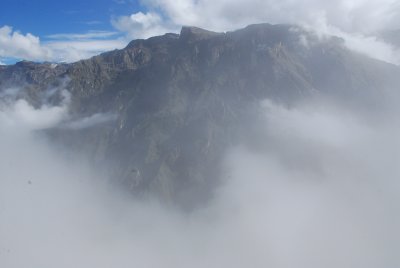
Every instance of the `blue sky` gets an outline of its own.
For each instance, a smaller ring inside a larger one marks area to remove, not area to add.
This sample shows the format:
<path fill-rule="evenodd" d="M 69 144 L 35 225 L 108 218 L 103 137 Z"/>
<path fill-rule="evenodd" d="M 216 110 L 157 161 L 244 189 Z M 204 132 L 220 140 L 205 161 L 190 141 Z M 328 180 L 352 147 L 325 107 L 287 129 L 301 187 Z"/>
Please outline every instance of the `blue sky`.
<path fill-rule="evenodd" d="M 87 1 L 71 0 L 65 1 L 43 0 L 2 0 L 0 11 L 0 28 L 7 26 L 13 29 L 11 34 L 17 32 L 24 36 L 30 33 L 39 39 L 42 45 L 50 43 L 65 41 L 99 40 L 104 41 L 116 40 L 120 40 L 120 44 L 114 45 L 119 49 L 123 43 L 127 43 L 129 39 L 123 37 L 125 33 L 117 30 L 111 23 L 112 20 L 124 16 L 128 16 L 141 11 L 145 12 L 146 8 L 138 3 L 138 1 L 128 0 L 91 0 Z M 9 64 L 24 59 L 35 60 L 39 61 L 43 60 L 47 60 L 46 57 L 26 56 L 22 53 L 21 57 L 17 57 L 19 53 L 10 53 L 10 57 L 4 52 L 0 57 L 0 62 Z M 99 52 L 106 50 L 99 47 Z M 67 57 L 64 61 L 70 61 Z M 47 59 L 51 61 L 52 57 Z M 73 56 L 72 60 L 76 60 Z"/>
<path fill-rule="evenodd" d="M 63 33 L 83 33 L 90 30 L 103 30 L 110 31 L 114 30 L 110 22 L 110 18 L 125 15 L 129 15 L 144 9 L 135 1 L 92 0 L 88 1 L 70 0 L 66 1 L 44 0 L 1 0 L 2 7 L 0 10 L 0 25 L 9 25 L 23 32 L 30 32 L 43 37 L 54 34 Z"/>
<path fill-rule="evenodd" d="M 344 38 L 351 48 L 384 60 L 400 63 L 400 52 L 376 39 L 373 34 L 380 30 L 400 29 L 400 4 L 398 0 L 252 0 L 64 0 L 0 0 L 0 64 L 11 64 L 20 60 L 60 62 L 71 62 L 87 58 L 105 51 L 123 48 L 133 39 L 145 38 L 170 32 L 178 32 L 183 25 L 191 25 L 217 31 L 225 31 L 237 29 L 253 23 L 289 23 L 303 25 L 322 34 L 333 34 Z"/>

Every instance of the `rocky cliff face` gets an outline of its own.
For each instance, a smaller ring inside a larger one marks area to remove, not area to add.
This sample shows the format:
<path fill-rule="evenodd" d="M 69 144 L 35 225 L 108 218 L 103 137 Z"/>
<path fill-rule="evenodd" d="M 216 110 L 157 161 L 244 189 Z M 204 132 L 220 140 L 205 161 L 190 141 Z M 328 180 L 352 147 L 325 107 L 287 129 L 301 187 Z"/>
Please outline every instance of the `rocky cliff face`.
<path fill-rule="evenodd" d="M 60 128 L 48 130 L 48 134 L 58 141 L 80 149 L 91 155 L 97 164 L 110 163 L 111 175 L 131 192 L 154 192 L 166 200 L 190 205 L 207 198 L 213 187 L 218 182 L 220 162 L 226 149 L 236 144 L 248 134 L 249 125 L 256 116 L 259 101 L 268 98 L 288 105 L 299 100 L 320 94 L 354 100 L 374 94 L 384 96 L 384 89 L 396 87 L 400 71 L 398 67 L 371 59 L 347 50 L 341 39 L 334 37 L 320 38 L 296 26 L 260 24 L 250 26 L 234 32 L 216 33 L 193 27 L 183 27 L 180 34 L 168 34 L 144 40 L 134 40 L 126 48 L 109 52 L 71 64 L 59 64 L 23 62 L 0 69 L 0 89 L 18 86 L 24 89 L 20 95 L 34 103 L 39 101 L 40 94 L 61 84 L 72 94 L 69 110 L 71 118 L 89 117 L 100 113 L 112 115 L 113 120 L 81 128 Z"/>

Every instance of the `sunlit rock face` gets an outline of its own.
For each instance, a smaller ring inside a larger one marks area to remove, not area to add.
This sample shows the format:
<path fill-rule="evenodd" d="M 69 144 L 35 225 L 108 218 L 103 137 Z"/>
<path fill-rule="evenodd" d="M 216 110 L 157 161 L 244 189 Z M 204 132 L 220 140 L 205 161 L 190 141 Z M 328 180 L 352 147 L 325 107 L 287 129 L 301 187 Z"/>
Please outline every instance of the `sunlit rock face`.
<path fill-rule="evenodd" d="M 52 90 L 61 88 L 69 91 L 68 116 L 64 122 L 45 131 L 56 142 L 85 153 L 99 166 L 106 165 L 112 179 L 134 194 L 154 193 L 165 201 L 191 207 L 208 200 L 223 174 L 220 167 L 225 151 L 251 137 L 261 138 L 252 132 L 256 124 L 261 101 L 268 99 L 286 106 L 290 106 L 305 99 L 323 96 L 340 99 L 344 102 L 362 106 L 369 102 L 373 110 L 390 98 L 390 90 L 394 89 L 399 81 L 400 69 L 396 66 L 375 60 L 345 49 L 342 39 L 335 37 L 320 37 L 297 26 L 260 24 L 231 32 L 217 33 L 193 27 L 183 27 L 180 34 L 167 34 L 143 40 L 134 40 L 126 48 L 105 53 L 90 59 L 68 64 L 20 62 L 12 66 L 0 66 L 0 87 L 3 93 L 11 87 L 20 87 L 17 98 L 23 98 L 34 106 L 42 106 L 44 98 L 47 105 L 58 105 L 66 100 L 61 94 L 52 94 Z"/>

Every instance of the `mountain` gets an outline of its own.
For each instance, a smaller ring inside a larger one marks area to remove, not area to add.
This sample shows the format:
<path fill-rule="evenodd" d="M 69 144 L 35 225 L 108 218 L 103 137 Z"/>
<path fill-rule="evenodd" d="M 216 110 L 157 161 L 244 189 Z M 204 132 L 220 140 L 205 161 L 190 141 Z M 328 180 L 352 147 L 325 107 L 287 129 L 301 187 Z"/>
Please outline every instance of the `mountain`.
<path fill-rule="evenodd" d="M 56 141 L 91 155 L 97 165 L 109 164 L 111 177 L 133 193 L 154 193 L 164 200 L 190 207 L 207 200 L 219 181 L 221 162 L 226 151 L 250 135 L 252 127 L 257 118 L 257 108 L 261 100 L 268 99 L 287 105 L 318 95 L 324 95 L 356 103 L 368 98 L 372 103 L 379 102 L 375 96 L 384 99 L 386 89 L 395 88 L 399 81 L 400 67 L 366 57 L 347 49 L 342 39 L 335 37 L 320 37 L 297 26 L 283 25 L 257 24 L 233 32 L 217 33 L 194 27 L 183 27 L 180 34 L 167 34 L 143 40 L 134 40 L 124 49 L 107 52 L 89 59 L 69 64 L 21 62 L 11 66 L 0 66 L 0 88 L 18 87 L 23 88 L 21 96 L 36 106 L 40 105 L 43 93 L 55 88 L 65 87 L 71 94 L 69 113 L 71 119 L 100 117 L 107 114 L 109 119 L 83 127 L 56 127 L 45 132 Z M 59 97 L 48 100 L 54 104 L 61 102 Z"/>

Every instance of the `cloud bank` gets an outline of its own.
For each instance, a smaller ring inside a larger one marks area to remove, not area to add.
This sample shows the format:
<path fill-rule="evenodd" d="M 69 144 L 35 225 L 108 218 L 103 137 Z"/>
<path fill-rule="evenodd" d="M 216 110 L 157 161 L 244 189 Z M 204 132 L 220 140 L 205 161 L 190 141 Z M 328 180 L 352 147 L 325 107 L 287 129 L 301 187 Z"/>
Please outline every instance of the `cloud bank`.
<path fill-rule="evenodd" d="M 39 107 L 35 107 L 26 100 L 21 98 L 19 94 L 21 90 L 18 88 L 10 88 L 2 91 L 0 94 L 0 118 L 1 124 L 5 127 L 33 130 L 37 130 L 51 128 L 56 126 L 64 120 L 68 118 L 68 108 L 70 101 L 70 94 L 68 91 L 60 89 L 55 89 L 51 91 L 51 95 L 47 96 L 48 97 L 60 94 L 62 101 L 57 105 L 48 103 L 46 98 L 43 98 L 40 103 Z"/>
<path fill-rule="evenodd" d="M 224 0 L 211 1 L 207 0 L 183 0 L 179 1 L 171 0 L 145 0 L 141 2 L 151 11 L 145 14 L 141 12 L 126 16 L 122 16 L 114 22 L 114 26 L 121 31 L 126 32 L 130 38 L 141 38 L 166 32 L 178 32 L 182 25 L 196 26 L 211 30 L 220 31 L 233 30 L 244 27 L 250 24 L 267 22 L 272 24 L 285 23 L 301 25 L 320 34 L 335 35 L 344 38 L 349 48 L 381 60 L 396 64 L 400 63 L 399 49 L 387 44 L 375 36 L 378 31 L 400 28 L 400 5 L 394 0 L 375 0 L 371 1 L 363 0 L 341 1 L 309 0 L 294 1 L 288 0 L 279 1 L 271 0 L 236 0 L 232 1 Z"/>
<path fill-rule="evenodd" d="M 191 0 L 171 1 L 173 0 L 144 0 L 143 4 L 150 8 L 157 10 L 176 25 L 194 25 L 220 31 L 236 29 L 252 23 L 263 22 L 277 23 L 314 24 L 325 20 L 328 25 L 334 26 L 346 32 L 352 32 L 367 33 L 385 29 L 396 29 L 400 27 L 399 16 L 400 7 L 396 0 L 374 0 L 370 1 L 364 0 L 353 0 L 349 1 L 341 0 L 335 2 L 323 0 L 309 0 L 295 1 L 285 0 L 281 1 L 267 0 L 266 1 L 254 0 L 247 1 L 243 0 L 236 0 L 232 1 L 222 0 L 213 1 L 207 0 L 201 0 L 197 1 Z"/>
<path fill-rule="evenodd" d="M 37 130 L 55 120 L 46 120 L 58 113 L 56 107 L 20 109 L 35 118 L 33 126 L 31 120 L 20 120 L 19 103 L 10 101 L 0 112 L 0 216 L 0 267 L 7 267 L 121 267 L 245 267 L 354 268 L 399 267 L 400 261 L 396 247 L 400 238 L 399 196 L 400 186 L 398 179 L 400 172 L 397 159 L 400 152 L 398 137 L 400 133 L 397 111 L 389 110 L 373 119 L 368 114 L 338 104 L 334 101 L 311 100 L 288 107 L 266 100 L 260 104 L 259 116 L 250 137 L 227 152 L 223 168 L 222 184 L 216 191 L 215 198 L 206 206 L 188 214 L 163 205 L 154 200 L 136 200 L 110 185 L 109 180 L 98 167 L 92 167 L 79 155 L 71 156 L 67 149 L 62 150 L 48 142 Z M 95 115 L 75 122 L 79 128 L 103 116 Z M 37 124 L 40 118 L 46 123 Z M 15 89 L 4 95 L 12 95 Z"/>

